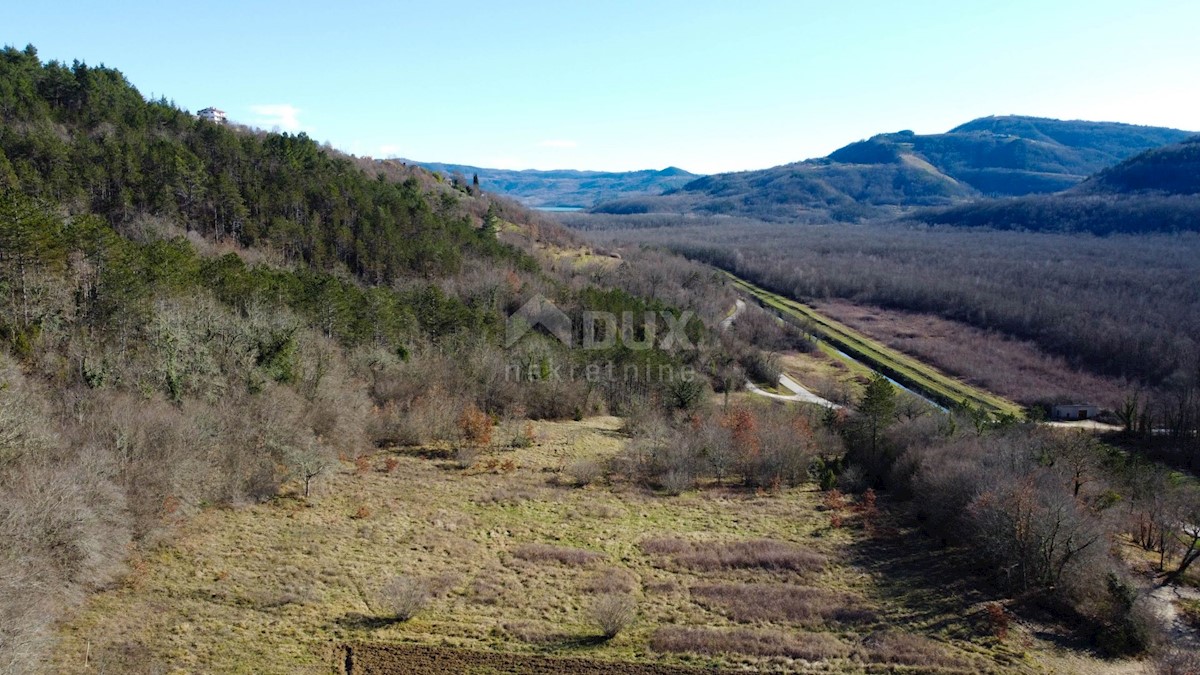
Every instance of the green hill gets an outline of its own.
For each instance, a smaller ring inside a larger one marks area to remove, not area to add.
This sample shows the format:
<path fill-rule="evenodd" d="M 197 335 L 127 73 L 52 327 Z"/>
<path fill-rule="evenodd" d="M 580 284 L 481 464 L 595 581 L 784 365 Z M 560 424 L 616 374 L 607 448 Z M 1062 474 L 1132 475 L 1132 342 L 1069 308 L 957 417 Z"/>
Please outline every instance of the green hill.
<path fill-rule="evenodd" d="M 1173 195 L 1200 195 L 1200 135 L 1177 144 L 1147 151 L 1102 171 L 1078 187 L 1078 193 L 1132 194 L 1149 192 Z"/>
<path fill-rule="evenodd" d="M 1079 231 L 1097 234 L 1195 231 L 1200 229 L 1200 136 L 1183 142 L 1149 150 L 1103 170 L 1071 189 L 1057 194 L 989 200 L 938 211 L 927 211 L 915 215 L 916 219 L 932 223 L 959 226 L 1040 231 Z"/>
<path fill-rule="evenodd" d="M 854 220 L 894 213 L 910 207 L 951 205 L 990 197 L 1051 193 L 1072 187 L 1091 174 L 1141 151 L 1187 138 L 1187 131 L 1102 122 L 1066 121 L 1026 117 L 991 117 L 975 120 L 943 134 L 920 135 L 907 131 L 879 135 L 845 146 L 826 157 L 762 170 L 706 176 L 659 197 L 627 199 L 599 205 L 594 211 L 607 213 L 689 212 L 736 215 L 773 220 Z"/>

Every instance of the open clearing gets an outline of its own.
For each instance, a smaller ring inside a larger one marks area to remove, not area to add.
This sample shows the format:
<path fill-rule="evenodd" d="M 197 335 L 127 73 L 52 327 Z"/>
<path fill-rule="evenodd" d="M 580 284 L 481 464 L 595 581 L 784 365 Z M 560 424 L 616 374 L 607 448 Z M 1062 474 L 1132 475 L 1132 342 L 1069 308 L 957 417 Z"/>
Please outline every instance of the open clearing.
<path fill-rule="evenodd" d="M 205 509 L 183 522 L 173 538 L 138 556 L 124 584 L 94 595 L 62 632 L 53 669 L 58 672 L 168 672 L 325 673 L 345 670 L 347 644 L 360 659 L 350 672 L 430 672 L 429 661 L 463 663 L 464 672 L 626 672 L 634 661 L 648 673 L 687 667 L 822 672 L 1040 672 L 1076 662 L 1079 672 L 1096 672 L 1111 665 L 1052 647 L 1037 630 L 1015 625 L 1003 641 L 991 634 L 983 607 L 995 599 L 957 565 L 954 556 L 879 514 L 866 529 L 863 515 L 847 505 L 837 529 L 814 487 L 763 494 L 715 486 L 672 498 L 614 481 L 610 484 L 568 485 L 578 463 L 608 460 L 626 444 L 617 418 L 604 417 L 564 423 L 534 423 L 536 442 L 528 448 L 492 450 L 463 471 L 445 446 L 384 451 L 357 465 L 342 463 L 309 502 L 289 497 L 238 509 Z M 381 587 L 397 574 L 421 577 L 433 592 L 426 609 L 408 622 L 391 621 L 379 600 Z M 637 617 L 627 630 L 606 642 L 588 617 L 598 596 L 630 593 L 637 601 Z M 517 428 L 500 427 L 496 439 L 511 438 Z"/>

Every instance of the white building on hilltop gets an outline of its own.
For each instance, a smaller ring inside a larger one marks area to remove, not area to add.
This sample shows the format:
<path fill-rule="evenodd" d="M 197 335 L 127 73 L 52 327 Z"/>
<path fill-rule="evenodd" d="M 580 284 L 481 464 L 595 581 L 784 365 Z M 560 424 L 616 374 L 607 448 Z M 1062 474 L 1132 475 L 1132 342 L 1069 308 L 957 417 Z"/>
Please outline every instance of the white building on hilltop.
<path fill-rule="evenodd" d="M 224 124 L 226 121 L 226 112 L 214 107 L 209 107 L 198 111 L 198 118 L 206 120 L 219 124 Z"/>

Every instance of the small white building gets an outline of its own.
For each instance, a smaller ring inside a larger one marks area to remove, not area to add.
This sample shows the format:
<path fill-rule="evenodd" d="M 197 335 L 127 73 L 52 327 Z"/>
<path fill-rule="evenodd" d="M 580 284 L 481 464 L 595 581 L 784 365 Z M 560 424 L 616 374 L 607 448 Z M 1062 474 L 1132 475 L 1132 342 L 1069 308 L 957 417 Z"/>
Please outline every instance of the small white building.
<path fill-rule="evenodd" d="M 1061 404 L 1053 406 L 1052 412 L 1052 418 L 1056 420 L 1082 420 L 1091 419 L 1099 415 L 1100 411 L 1099 406 L 1088 404 Z"/>
<path fill-rule="evenodd" d="M 206 120 L 219 124 L 224 124 L 226 121 L 226 115 L 225 111 L 213 107 L 209 107 L 198 111 L 198 118 Z"/>

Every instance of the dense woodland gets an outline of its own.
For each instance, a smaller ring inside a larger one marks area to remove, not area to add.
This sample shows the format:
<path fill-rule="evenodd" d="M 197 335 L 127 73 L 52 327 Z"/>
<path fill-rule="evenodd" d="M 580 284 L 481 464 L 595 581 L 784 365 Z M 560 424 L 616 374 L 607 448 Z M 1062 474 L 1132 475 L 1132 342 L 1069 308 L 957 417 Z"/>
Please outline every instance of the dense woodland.
<path fill-rule="evenodd" d="M 948 209 L 916 212 L 910 216 L 911 221 L 967 227 L 1057 232 L 1081 232 L 1099 235 L 1168 232 L 1195 232 L 1200 228 L 1200 139 L 1193 138 L 1178 144 L 1152 149 L 1098 172 L 1074 189 L 1057 194 L 1016 199 L 988 200 Z"/>
<path fill-rule="evenodd" d="M 1139 395 L 1149 426 L 1171 430 L 1172 437 L 1193 439 L 1197 422 L 1198 350 L 1200 291 L 1200 242 L 1194 234 L 1119 236 L 1106 237 L 888 225 L 830 226 L 767 225 L 756 221 L 645 216 L 639 218 L 578 215 L 569 220 L 604 241 L 633 241 L 660 245 L 735 273 L 773 291 L 803 300 L 836 298 L 892 309 L 929 313 L 1031 342 L 1074 365 L 1102 375 L 1125 380 L 1129 396 Z M 1123 401 L 1105 401 L 1100 403 L 1114 410 Z M 1187 452 L 1200 460 L 1191 440 Z"/>

